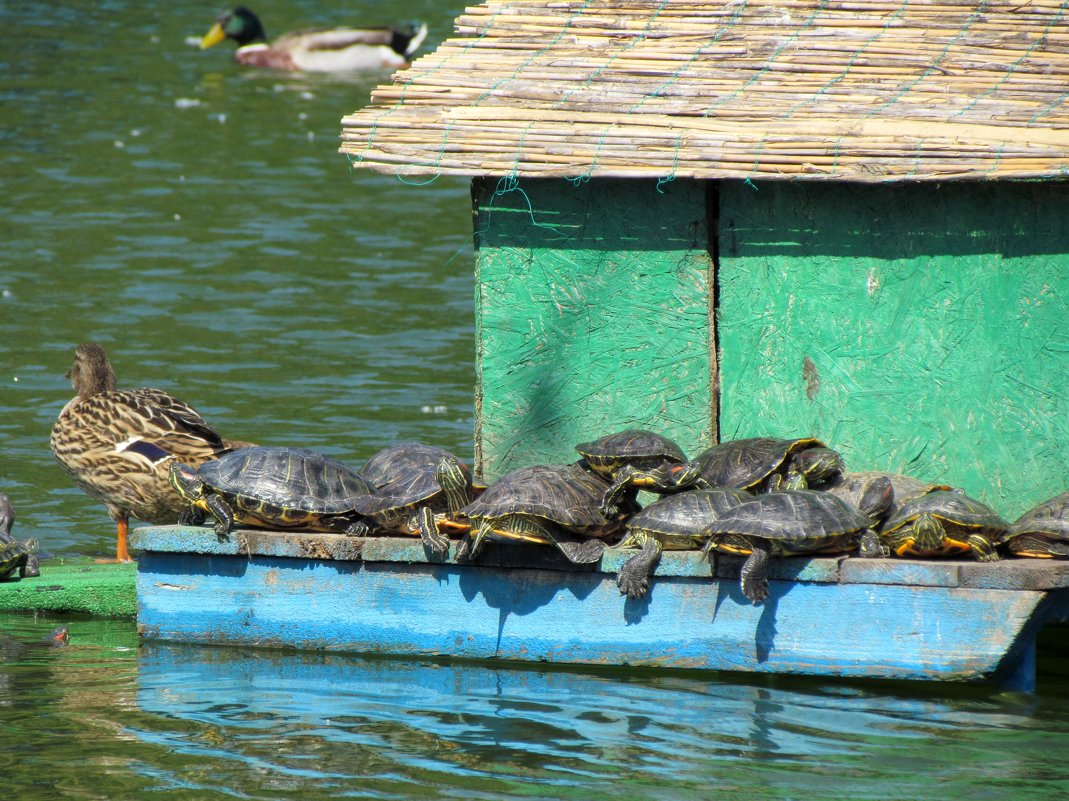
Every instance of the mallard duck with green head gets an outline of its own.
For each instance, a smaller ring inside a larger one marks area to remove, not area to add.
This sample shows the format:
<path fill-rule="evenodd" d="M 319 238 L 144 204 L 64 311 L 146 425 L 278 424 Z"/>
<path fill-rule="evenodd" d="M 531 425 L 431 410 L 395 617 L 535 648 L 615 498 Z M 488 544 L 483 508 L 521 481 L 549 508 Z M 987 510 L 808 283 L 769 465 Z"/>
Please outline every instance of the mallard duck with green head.
<path fill-rule="evenodd" d="M 344 72 L 368 69 L 395 68 L 406 66 L 410 57 L 422 43 L 427 33 L 426 24 L 414 23 L 406 31 L 390 27 L 317 29 L 288 33 L 269 43 L 260 19 L 246 7 L 238 7 L 222 13 L 200 43 L 201 49 L 212 47 L 225 39 L 232 39 L 238 46 L 234 58 L 239 64 L 255 67 L 293 71 L 322 72 Z"/>
<path fill-rule="evenodd" d="M 116 374 L 103 348 L 91 342 L 77 347 L 74 363 L 67 375 L 77 395 L 65 405 L 51 431 L 50 448 L 64 470 L 84 492 L 103 503 L 117 524 L 117 560 L 130 561 L 127 545 L 128 520 L 131 516 L 150 523 L 177 523 L 188 506 L 169 483 L 169 464 L 175 460 L 195 466 L 250 443 L 224 439 L 194 409 L 161 389 L 116 390 Z"/>

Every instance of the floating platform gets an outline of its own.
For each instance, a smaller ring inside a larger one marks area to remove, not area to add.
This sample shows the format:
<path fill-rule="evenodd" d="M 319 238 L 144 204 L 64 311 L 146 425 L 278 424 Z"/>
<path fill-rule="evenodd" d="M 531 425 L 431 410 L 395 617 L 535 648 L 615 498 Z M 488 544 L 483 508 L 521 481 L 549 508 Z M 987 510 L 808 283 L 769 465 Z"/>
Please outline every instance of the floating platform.
<path fill-rule="evenodd" d="M 137 609 L 136 592 L 136 565 L 132 563 L 100 563 L 87 559 L 73 560 L 46 559 L 41 562 L 41 575 L 33 578 L 11 578 L 0 581 L 0 611 L 44 611 L 62 613 L 81 613 L 102 617 L 135 617 Z"/>
<path fill-rule="evenodd" d="M 993 682 L 1010 689 L 1031 690 L 1035 685 L 1036 636 L 1044 625 L 1069 619 L 1069 562 L 1019 559 L 992 563 L 846 558 L 781 559 L 772 561 L 769 599 L 756 606 L 742 595 L 737 580 L 741 559 L 682 551 L 664 552 L 647 598 L 636 602 L 620 596 L 614 574 L 633 552 L 608 552 L 598 565 L 572 566 L 552 548 L 489 543 L 475 564 L 428 560 L 419 539 L 346 537 L 342 535 L 238 531 L 222 542 L 206 527 L 140 527 L 131 534 L 131 545 L 139 551 L 137 578 L 138 626 L 142 639 L 382 654 L 595 665 L 620 665 L 852 677 Z"/>

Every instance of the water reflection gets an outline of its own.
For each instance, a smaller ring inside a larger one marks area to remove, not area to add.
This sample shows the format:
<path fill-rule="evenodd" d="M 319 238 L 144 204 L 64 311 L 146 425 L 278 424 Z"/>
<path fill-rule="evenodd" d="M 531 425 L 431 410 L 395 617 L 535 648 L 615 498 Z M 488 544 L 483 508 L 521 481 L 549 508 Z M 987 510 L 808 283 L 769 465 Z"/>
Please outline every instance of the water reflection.
<path fill-rule="evenodd" d="M 155 644 L 140 646 L 130 622 L 0 616 L 0 761 L 7 797 L 166 798 L 402 798 L 589 799 L 594 793 L 627 799 L 913 799 L 931 797 L 1062 799 L 1069 758 L 1057 745 L 1069 734 L 1069 694 L 1064 683 L 1035 695 L 999 693 L 985 688 L 944 684 L 845 682 L 668 671 L 529 669 L 516 666 L 357 658 L 343 655 Z M 71 626 L 71 644 L 64 648 L 40 647 L 40 639 L 60 622 Z"/>
<path fill-rule="evenodd" d="M 137 692 L 139 708 L 160 726 L 137 731 L 143 741 L 177 750 L 224 782 L 246 772 L 291 782 L 316 777 L 339 790 L 378 797 L 402 797 L 413 780 L 431 797 L 483 792 L 505 797 L 566 797 L 607 791 L 640 798 L 646 789 L 661 788 L 656 797 L 751 797 L 768 792 L 802 798 L 918 798 L 947 783 L 968 794 L 1025 774 L 1036 739 L 1053 734 L 1036 721 L 1037 704 L 1027 696 L 989 694 L 971 689 L 930 693 L 896 685 L 828 685 L 789 681 L 749 683 L 693 674 L 546 671 L 466 665 L 157 645 L 142 648 Z"/>

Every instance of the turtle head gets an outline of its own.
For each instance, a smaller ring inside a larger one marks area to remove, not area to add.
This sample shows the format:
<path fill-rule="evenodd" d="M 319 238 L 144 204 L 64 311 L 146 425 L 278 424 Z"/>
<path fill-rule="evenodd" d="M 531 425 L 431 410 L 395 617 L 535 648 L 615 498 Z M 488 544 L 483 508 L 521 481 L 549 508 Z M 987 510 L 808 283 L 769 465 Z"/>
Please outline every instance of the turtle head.
<path fill-rule="evenodd" d="M 266 35 L 261 22 L 255 14 L 247 8 L 239 6 L 223 13 L 217 19 L 209 31 L 201 38 L 200 49 L 205 49 L 213 46 L 226 39 L 230 39 L 236 42 L 239 47 L 258 42 L 266 41 Z"/>
<path fill-rule="evenodd" d="M 57 646 L 64 646 L 69 643 L 70 635 L 69 627 L 65 626 L 61 626 L 53 630 L 43 638 L 43 642 L 48 645 Z"/>
<path fill-rule="evenodd" d="M 172 462 L 170 466 L 168 476 L 170 484 L 183 499 L 193 504 L 202 499 L 204 495 L 204 483 L 195 470 L 188 465 L 178 462 Z"/>
<path fill-rule="evenodd" d="M 864 488 L 858 502 L 858 506 L 874 523 L 883 520 L 892 506 L 894 499 L 894 488 L 890 479 L 885 476 L 879 476 L 870 481 Z"/>
<path fill-rule="evenodd" d="M 933 514 L 925 512 L 915 520 L 912 527 L 914 539 L 913 550 L 917 552 L 940 552 L 945 544 L 946 535 L 943 527 Z"/>
<path fill-rule="evenodd" d="M 436 479 L 446 497 L 448 509 L 451 516 L 455 516 L 458 512 L 470 503 L 472 499 L 472 480 L 470 472 L 456 457 L 450 454 L 442 456 L 436 467 Z"/>
<path fill-rule="evenodd" d="M 841 455 L 835 450 L 825 447 L 812 447 L 795 453 L 792 458 L 792 468 L 803 476 L 808 486 L 817 485 L 828 481 L 841 474 L 845 469 L 845 464 Z"/>
<path fill-rule="evenodd" d="M 652 480 L 646 485 L 655 488 L 672 488 L 687 489 L 692 488 L 699 484 L 702 476 L 701 463 L 692 461 L 682 463 L 668 464 L 660 468 L 650 470 L 648 474 Z"/>
<path fill-rule="evenodd" d="M 13 526 L 15 518 L 14 510 L 8 498 L 5 494 L 0 493 L 0 537 L 9 535 L 11 527 Z"/>

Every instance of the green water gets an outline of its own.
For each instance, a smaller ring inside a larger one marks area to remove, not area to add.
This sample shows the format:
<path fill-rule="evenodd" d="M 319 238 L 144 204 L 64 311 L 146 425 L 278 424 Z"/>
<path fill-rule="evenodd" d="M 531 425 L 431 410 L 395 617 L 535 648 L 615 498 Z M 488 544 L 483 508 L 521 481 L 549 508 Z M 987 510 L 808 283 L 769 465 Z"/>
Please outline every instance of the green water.
<path fill-rule="evenodd" d="M 353 462 L 398 439 L 420 439 L 471 456 L 474 340 L 470 200 L 466 181 L 441 178 L 422 188 L 370 173 L 352 174 L 336 150 L 341 116 L 361 106 L 384 74 L 342 79 L 242 73 L 229 60 L 228 46 L 200 53 L 186 41 L 205 32 L 216 8 L 186 0 L 150 6 L 126 1 L 68 4 L 17 0 L 0 5 L 5 41 L 0 68 L 0 486 L 19 512 L 16 533 L 57 554 L 108 555 L 115 533 L 105 512 L 70 484 L 47 451 L 50 426 L 72 391 L 64 375 L 79 341 L 96 340 L 109 349 L 124 387 L 159 385 L 193 404 L 228 437 L 313 447 Z M 791 799 L 1062 799 L 1069 790 L 1069 684 L 1062 661 L 1041 662 L 1039 693 L 1023 696 L 949 685 L 876 685 L 663 673 L 549 671 L 139 644 L 132 622 L 0 615 L 0 795 L 14 799 L 522 798 Z M 427 20 L 431 47 L 446 36 L 462 6 L 428 2 L 264 3 L 255 5 L 270 33 L 340 20 Z M 40 639 L 61 622 L 72 629 L 69 647 L 46 647 Z"/>
<path fill-rule="evenodd" d="M 0 79 L 4 155 L 0 209 L 0 488 L 12 497 L 22 537 L 37 536 L 50 550 L 105 554 L 114 546 L 106 516 L 66 480 L 47 450 L 50 426 L 72 392 L 65 375 L 79 341 L 97 340 L 109 351 L 123 387 L 160 386 L 192 404 L 226 436 L 268 444 L 307 446 L 354 462 L 399 439 L 419 439 L 472 455 L 473 303 L 470 197 L 466 181 L 442 178 L 422 190 L 370 172 L 353 173 L 337 151 L 341 117 L 361 106 L 388 72 L 343 78 L 242 72 L 231 62 L 229 42 L 202 53 L 185 41 L 206 31 L 216 11 L 209 3 L 175 2 L 165 12 L 132 2 L 104 2 L 75 12 L 63 4 L 17 2 L 0 5 L 0 18 L 8 37 Z M 270 34 L 332 19 L 381 19 L 375 3 L 350 4 L 344 13 L 325 4 L 265 2 L 258 9 Z M 390 19 L 426 19 L 436 42 L 448 33 L 455 11 L 428 1 L 391 5 Z"/>

